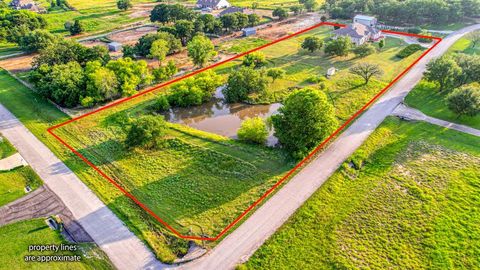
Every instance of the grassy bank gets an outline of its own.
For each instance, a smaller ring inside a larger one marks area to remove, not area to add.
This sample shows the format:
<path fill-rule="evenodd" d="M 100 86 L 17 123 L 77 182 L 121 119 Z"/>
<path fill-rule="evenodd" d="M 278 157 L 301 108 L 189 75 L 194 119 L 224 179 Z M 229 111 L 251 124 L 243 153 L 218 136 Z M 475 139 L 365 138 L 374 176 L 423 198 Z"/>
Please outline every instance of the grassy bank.
<path fill-rule="evenodd" d="M 480 227 L 477 221 L 480 216 L 480 210 L 478 206 L 480 175 L 478 167 L 480 160 L 480 139 L 475 137 L 424 123 L 407 123 L 394 118 L 388 118 L 335 174 L 298 210 L 296 214 L 257 251 L 246 265 L 250 269 L 288 269 L 292 268 L 313 269 L 345 269 L 358 268 L 381 269 L 473 269 L 480 264 Z M 347 165 L 351 161 L 361 169 L 356 170 Z"/>
<path fill-rule="evenodd" d="M 57 253 L 47 252 L 28 252 L 29 245 L 54 245 L 67 244 L 59 232 L 51 230 L 46 224 L 43 219 L 36 219 L 12 224 L 0 227 L 0 248 L 2 251 L 0 254 L 0 269 L 47 269 L 51 270 L 68 269 L 113 269 L 101 251 L 92 244 L 82 244 L 78 246 L 79 250 L 74 252 L 61 251 Z M 23 257 L 28 255 L 78 255 L 82 257 L 81 262 L 59 262 L 43 263 L 25 262 Z"/>
<path fill-rule="evenodd" d="M 480 114 L 474 117 L 464 116 L 460 117 L 448 109 L 446 101 L 447 92 L 440 93 L 438 90 L 438 86 L 432 83 L 427 82 L 423 80 L 409 93 L 405 100 L 406 104 L 412 107 L 420 110 L 424 113 L 430 116 L 452 122 L 470 126 L 477 129 L 480 129 Z M 472 48 L 472 42 L 466 38 L 464 36 L 451 46 L 448 53 L 450 54 L 459 53 L 473 54 L 480 55 L 480 44 Z"/>
<path fill-rule="evenodd" d="M 16 150 L 10 142 L 6 139 L 0 135 L 0 159 L 3 159 L 12 155 L 17 152 Z"/>

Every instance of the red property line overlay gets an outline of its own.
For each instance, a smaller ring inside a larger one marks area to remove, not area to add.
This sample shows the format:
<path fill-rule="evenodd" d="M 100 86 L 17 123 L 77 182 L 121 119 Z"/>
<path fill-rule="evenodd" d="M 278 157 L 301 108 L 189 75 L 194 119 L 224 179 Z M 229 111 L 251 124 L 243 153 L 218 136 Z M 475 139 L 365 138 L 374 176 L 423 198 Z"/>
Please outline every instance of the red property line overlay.
<path fill-rule="evenodd" d="M 244 217 L 254 208 L 258 205 L 303 165 L 308 161 L 329 142 L 335 137 L 382 95 L 395 83 L 428 53 L 442 41 L 440 37 L 436 37 L 386 30 L 382 30 L 382 32 L 392 34 L 431 39 L 437 41 L 434 45 L 428 49 L 417 59 L 378 93 L 368 102 L 314 149 L 311 153 L 302 160 L 292 169 L 241 214 L 215 237 L 206 237 L 183 235 L 176 230 L 135 197 L 127 191 L 90 161 L 52 131 L 73 122 L 107 109 L 118 105 L 122 103 L 167 86 L 184 79 L 231 61 L 237 59 L 246 55 L 299 35 L 324 25 L 331 26 L 345 27 L 347 25 L 328 22 L 323 22 L 315 25 L 261 46 L 209 66 L 172 80 L 158 85 L 129 97 L 123 98 L 107 105 L 49 128 L 48 127 L 47 131 L 76 155 L 131 199 L 139 206 L 172 232 L 179 238 L 191 240 L 214 241 L 219 239 L 223 236 Z"/>

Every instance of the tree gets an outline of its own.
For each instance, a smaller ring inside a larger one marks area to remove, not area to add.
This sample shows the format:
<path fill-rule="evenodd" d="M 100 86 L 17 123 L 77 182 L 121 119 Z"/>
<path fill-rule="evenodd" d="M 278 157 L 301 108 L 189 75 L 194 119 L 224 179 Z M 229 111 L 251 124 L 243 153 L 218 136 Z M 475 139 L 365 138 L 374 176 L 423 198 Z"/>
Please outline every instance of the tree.
<path fill-rule="evenodd" d="M 248 26 L 249 26 L 249 19 L 248 15 L 240 12 L 236 12 L 234 13 L 237 17 L 238 22 L 236 30 L 239 30 Z"/>
<path fill-rule="evenodd" d="M 77 35 L 83 32 L 84 30 L 83 25 L 79 20 L 75 20 L 73 25 L 69 28 L 70 33 L 72 36 Z"/>
<path fill-rule="evenodd" d="M 458 65 L 451 57 L 447 56 L 443 56 L 436 59 L 427 64 L 427 69 L 424 75 L 426 80 L 436 82 L 438 83 L 440 87 L 439 90 L 442 91 L 451 89 L 455 86 L 455 82 L 457 78 L 462 74 L 462 69 Z"/>
<path fill-rule="evenodd" d="M 119 9 L 125 11 L 132 7 L 133 6 L 131 2 L 129 1 L 131 0 L 118 0 L 117 3 L 118 10 Z"/>
<path fill-rule="evenodd" d="M 374 76 L 380 76 L 384 73 L 383 72 L 377 64 L 363 63 L 359 63 L 349 69 L 350 73 L 357 75 L 361 77 L 365 80 L 365 84 L 368 84 L 369 80 Z"/>
<path fill-rule="evenodd" d="M 264 53 L 256 51 L 246 55 L 243 59 L 242 63 L 245 67 L 246 66 L 254 68 L 259 68 L 266 65 L 267 61 L 266 62 L 266 57 Z"/>
<path fill-rule="evenodd" d="M 304 12 L 304 6 L 302 5 L 298 6 L 294 6 L 290 7 L 290 10 L 295 14 L 293 15 L 298 15 Z"/>
<path fill-rule="evenodd" d="M 121 59 L 111 61 L 107 63 L 106 67 L 114 72 L 117 78 L 119 83 L 122 96 L 129 96 L 134 94 L 140 86 L 150 84 L 153 78 L 148 69 L 147 63 L 144 61 L 135 61 L 129 58 L 119 58 Z"/>
<path fill-rule="evenodd" d="M 222 22 L 223 28 L 227 29 L 226 30 L 226 31 L 230 31 L 238 28 L 238 23 L 239 25 L 238 18 L 235 13 L 229 13 L 231 14 L 227 14 L 220 17 L 220 21 Z"/>
<path fill-rule="evenodd" d="M 357 46 L 352 50 L 357 57 L 365 57 L 371 54 L 375 53 L 376 49 L 374 46 L 369 43 L 367 43 Z"/>
<path fill-rule="evenodd" d="M 5 8 L 0 10 L 0 41 L 5 41 L 10 42 L 17 43 L 19 39 L 27 34 L 32 31 L 38 29 L 42 29 L 46 28 L 47 24 L 45 18 L 41 15 L 30 11 L 24 10 L 14 10 L 9 8 Z"/>
<path fill-rule="evenodd" d="M 214 46 L 210 39 L 202 35 L 198 35 L 193 38 L 187 45 L 188 55 L 192 60 L 195 65 L 202 67 L 216 55 L 216 51 L 214 50 Z"/>
<path fill-rule="evenodd" d="M 238 138 L 243 141 L 248 142 L 259 144 L 264 144 L 268 136 L 268 130 L 266 125 L 263 119 L 259 117 L 255 117 L 253 118 L 249 118 L 242 122 L 240 128 L 237 133 Z"/>
<path fill-rule="evenodd" d="M 157 83 L 166 81 L 172 77 L 176 72 L 177 74 L 178 69 L 175 64 L 174 60 L 170 60 L 167 64 L 166 66 L 161 66 L 157 68 L 153 69 L 152 73 Z"/>
<path fill-rule="evenodd" d="M 35 52 L 45 48 L 51 45 L 56 42 L 59 38 L 48 31 L 40 29 L 38 29 L 28 33 L 24 36 L 20 37 L 18 44 L 22 50 L 29 52 Z"/>
<path fill-rule="evenodd" d="M 168 42 L 169 50 L 168 55 L 175 53 L 181 50 L 182 46 L 181 41 L 172 34 L 167 32 L 159 32 L 157 33 L 152 33 L 142 36 L 139 40 L 135 46 L 136 53 L 142 56 L 147 56 L 150 54 L 150 50 L 153 42 L 162 39 Z"/>
<path fill-rule="evenodd" d="M 154 109 L 159 112 L 164 112 L 169 110 L 170 108 L 170 106 L 167 95 L 163 94 L 157 98 L 157 99 L 154 105 Z"/>
<path fill-rule="evenodd" d="M 303 88 L 305 89 L 296 90 L 292 93 L 284 100 L 283 105 L 279 110 L 277 114 L 271 117 L 272 123 L 275 130 L 275 135 L 283 147 L 294 157 L 299 159 L 305 156 L 332 132 L 338 124 L 335 115 L 333 106 L 328 101 L 325 93 L 313 88 Z"/>
<path fill-rule="evenodd" d="M 123 45 L 122 48 L 123 57 L 126 58 L 128 57 L 134 59 L 135 57 L 136 50 L 134 46 L 126 44 L 127 45 Z"/>
<path fill-rule="evenodd" d="M 456 78 L 456 82 L 457 80 L 456 87 L 466 84 L 474 82 L 480 82 L 480 55 L 471 55 L 463 53 L 454 54 L 454 58 L 459 67 L 462 69 L 462 74 Z"/>
<path fill-rule="evenodd" d="M 473 84 L 469 85 L 466 85 L 460 88 L 458 88 L 453 91 L 447 96 L 447 100 L 448 108 L 458 115 L 458 117 L 464 115 L 472 117 L 478 115 L 480 112 L 480 88 L 478 84 Z"/>
<path fill-rule="evenodd" d="M 250 26 L 254 26 L 259 24 L 260 22 L 260 18 L 257 14 L 253 13 L 248 15 L 248 25 Z"/>
<path fill-rule="evenodd" d="M 171 5 L 169 4 L 159 4 L 153 9 L 150 15 L 150 21 L 155 22 L 168 23 L 175 22 L 178 20 L 193 20 L 196 16 L 194 12 L 190 9 L 182 5 L 178 4 Z"/>
<path fill-rule="evenodd" d="M 90 97 L 92 100 L 92 106 L 94 102 L 99 102 L 112 100 L 120 96 L 119 89 L 119 84 L 115 74 L 112 70 L 102 67 L 102 63 L 99 61 L 87 62 L 85 69 L 86 85 L 86 92 L 85 97 Z"/>
<path fill-rule="evenodd" d="M 256 70 L 250 67 L 243 67 L 231 73 L 229 77 L 227 82 L 227 86 L 223 89 L 223 93 L 227 102 L 231 103 L 243 101 L 247 99 L 249 94 L 254 93 L 261 93 L 266 91 L 268 83 L 265 74 L 264 70 Z"/>
<path fill-rule="evenodd" d="M 319 50 L 323 45 L 323 41 L 318 37 L 312 36 L 305 38 L 303 42 L 302 43 L 301 47 L 306 50 L 310 51 L 312 53 L 315 51 Z"/>
<path fill-rule="evenodd" d="M 65 64 L 59 64 L 54 66 L 42 65 L 32 72 L 32 81 L 39 93 L 55 102 L 56 104 L 70 108 L 74 107 L 79 104 L 81 95 L 84 95 L 85 87 L 84 71 L 78 63 L 73 61 Z"/>
<path fill-rule="evenodd" d="M 272 13 L 272 15 L 279 18 L 279 20 L 283 20 L 287 18 L 288 18 L 289 15 L 287 10 L 284 8 L 279 7 L 275 9 Z"/>
<path fill-rule="evenodd" d="M 168 129 L 167 124 L 162 116 L 155 116 L 150 115 L 146 116 L 143 116 L 133 121 L 127 135 L 126 142 L 127 146 L 132 147 L 136 147 L 138 146 L 146 148 L 155 148 L 159 146 L 161 142 L 164 138 Z"/>
<path fill-rule="evenodd" d="M 169 50 L 168 44 L 166 40 L 161 39 L 153 42 L 150 51 L 150 57 L 155 58 L 157 59 L 160 65 L 161 65 L 163 61 L 164 61 Z"/>
<path fill-rule="evenodd" d="M 195 27 L 194 23 L 188 20 L 178 20 L 175 24 L 176 35 L 181 41 L 184 46 L 186 45 L 188 41 L 190 41 L 193 36 L 195 31 Z"/>
<path fill-rule="evenodd" d="M 209 14 L 201 14 L 197 19 L 197 21 L 202 21 L 204 26 L 204 32 L 207 33 L 215 33 L 216 23 L 221 23 L 219 19 L 218 21 L 213 15 Z"/>
<path fill-rule="evenodd" d="M 310 12 L 314 11 L 314 9 L 318 6 L 318 2 L 317 4 L 316 0 L 299 0 L 299 3 L 303 4 L 305 8 L 306 9 Z"/>
<path fill-rule="evenodd" d="M 327 21 L 327 17 L 324 15 L 322 15 L 321 18 L 321 22 L 326 22 Z"/>
<path fill-rule="evenodd" d="M 281 78 L 285 75 L 286 71 L 280 68 L 272 68 L 267 71 L 267 76 L 271 77 L 272 79 L 272 83 L 275 82 L 276 79 Z"/>
<path fill-rule="evenodd" d="M 475 48 L 478 42 L 479 44 L 480 40 L 480 31 L 475 31 L 473 32 L 472 32 L 467 35 L 467 39 L 471 41 L 472 45 L 470 46 L 473 48 Z"/>
<path fill-rule="evenodd" d="M 327 43 L 324 50 L 326 54 L 330 55 L 343 56 L 347 56 L 351 49 L 352 45 L 350 38 L 346 37 L 338 37 L 338 38 Z"/>
<path fill-rule="evenodd" d="M 253 2 L 251 5 L 252 10 L 254 11 L 259 7 L 259 3 L 257 2 Z"/>
<path fill-rule="evenodd" d="M 381 39 L 378 44 L 379 49 L 382 50 L 385 45 L 385 39 Z"/>

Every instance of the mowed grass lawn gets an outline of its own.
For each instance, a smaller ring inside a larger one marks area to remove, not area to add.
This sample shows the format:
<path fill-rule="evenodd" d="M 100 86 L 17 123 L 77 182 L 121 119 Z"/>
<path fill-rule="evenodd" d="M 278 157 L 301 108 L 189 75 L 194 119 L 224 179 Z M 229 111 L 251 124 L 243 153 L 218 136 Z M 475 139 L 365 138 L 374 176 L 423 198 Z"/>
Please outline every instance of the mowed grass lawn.
<path fill-rule="evenodd" d="M 47 252 L 28 252 L 29 245 L 52 245 L 68 244 L 63 238 L 59 232 L 50 229 L 43 219 L 35 219 L 33 220 L 25 221 L 7 225 L 0 227 L 0 248 L 2 251 L 0 254 L 0 269 L 46 269 L 50 270 L 69 269 L 113 269 L 108 260 L 102 252 L 92 244 L 82 244 L 78 246 L 79 251 L 73 252 L 62 251 L 57 253 Z M 82 256 L 81 262 L 67 262 L 39 263 L 25 262 L 23 257 L 27 255 L 77 255 Z"/>
<path fill-rule="evenodd" d="M 0 160 L 10 156 L 16 153 L 17 152 L 16 150 L 10 142 L 0 134 Z"/>
<path fill-rule="evenodd" d="M 246 265 L 248 269 L 454 269 L 477 269 L 480 264 L 480 207 L 478 203 L 480 199 L 480 138 L 420 122 L 411 123 L 392 118 L 388 118 L 353 155 L 250 259 Z M 356 170 L 347 165 L 351 161 L 361 169 Z"/>
<path fill-rule="evenodd" d="M 470 126 L 477 129 L 480 129 L 480 114 L 474 117 L 464 116 L 459 117 L 449 109 L 446 100 L 447 92 L 440 93 L 437 86 L 433 83 L 422 80 L 409 94 L 404 101 L 410 106 L 420 110 L 427 115 L 448 121 Z M 449 54 L 460 53 L 473 54 L 480 55 L 480 44 L 473 48 L 471 41 L 464 37 L 455 42 L 449 50 Z"/>
<path fill-rule="evenodd" d="M 8 171 L 0 171 L 0 207 L 18 199 L 26 195 L 24 189 L 28 185 L 33 191 L 37 188 L 42 185 L 42 181 L 34 171 L 29 166 L 25 166 Z"/>

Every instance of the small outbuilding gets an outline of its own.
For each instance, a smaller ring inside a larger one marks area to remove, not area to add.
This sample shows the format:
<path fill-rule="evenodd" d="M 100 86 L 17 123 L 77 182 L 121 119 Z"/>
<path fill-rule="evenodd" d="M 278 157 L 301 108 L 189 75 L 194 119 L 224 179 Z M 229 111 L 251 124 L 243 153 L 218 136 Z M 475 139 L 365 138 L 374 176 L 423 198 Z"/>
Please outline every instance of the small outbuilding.
<path fill-rule="evenodd" d="M 117 42 L 112 42 L 108 44 L 108 50 L 112 52 L 118 52 L 122 50 L 122 44 Z"/>
<path fill-rule="evenodd" d="M 328 76 L 326 77 L 330 77 L 333 76 L 336 72 L 336 68 L 334 67 L 330 67 L 327 71 L 326 75 Z"/>
<path fill-rule="evenodd" d="M 248 28 L 245 28 L 241 31 L 243 32 L 243 36 L 247 37 L 250 36 L 255 35 L 256 33 L 256 29 L 252 27 Z"/>

